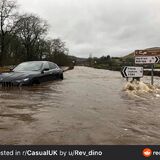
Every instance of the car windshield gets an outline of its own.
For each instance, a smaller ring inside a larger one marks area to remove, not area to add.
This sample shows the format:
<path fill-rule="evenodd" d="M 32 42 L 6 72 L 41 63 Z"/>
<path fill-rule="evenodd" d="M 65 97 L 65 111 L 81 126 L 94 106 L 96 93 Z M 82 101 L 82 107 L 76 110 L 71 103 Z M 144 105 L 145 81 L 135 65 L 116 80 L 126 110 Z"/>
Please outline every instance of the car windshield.
<path fill-rule="evenodd" d="M 15 67 L 13 71 L 17 71 L 15 72 L 22 71 L 39 71 L 42 67 L 43 63 L 41 62 L 25 62 L 20 64 L 16 67 Z"/>

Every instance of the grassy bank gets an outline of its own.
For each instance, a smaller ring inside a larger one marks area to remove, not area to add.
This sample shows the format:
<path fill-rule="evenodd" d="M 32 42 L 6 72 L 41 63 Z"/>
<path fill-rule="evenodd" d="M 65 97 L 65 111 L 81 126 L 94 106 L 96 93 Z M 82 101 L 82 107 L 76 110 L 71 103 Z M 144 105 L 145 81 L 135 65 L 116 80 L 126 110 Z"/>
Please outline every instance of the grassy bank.
<path fill-rule="evenodd" d="M 0 73 L 6 72 L 10 71 L 10 67 L 0 67 Z"/>

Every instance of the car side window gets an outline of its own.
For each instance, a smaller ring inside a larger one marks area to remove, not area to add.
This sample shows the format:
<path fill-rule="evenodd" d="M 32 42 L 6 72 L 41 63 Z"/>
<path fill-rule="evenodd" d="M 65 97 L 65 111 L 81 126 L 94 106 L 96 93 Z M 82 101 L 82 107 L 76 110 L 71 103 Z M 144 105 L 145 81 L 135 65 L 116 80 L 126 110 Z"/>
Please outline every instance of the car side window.
<path fill-rule="evenodd" d="M 43 69 L 49 69 L 49 64 L 48 63 L 44 63 L 43 65 Z"/>
<path fill-rule="evenodd" d="M 52 69 L 56 69 L 57 67 L 57 65 L 53 63 L 49 62 L 49 68 Z"/>

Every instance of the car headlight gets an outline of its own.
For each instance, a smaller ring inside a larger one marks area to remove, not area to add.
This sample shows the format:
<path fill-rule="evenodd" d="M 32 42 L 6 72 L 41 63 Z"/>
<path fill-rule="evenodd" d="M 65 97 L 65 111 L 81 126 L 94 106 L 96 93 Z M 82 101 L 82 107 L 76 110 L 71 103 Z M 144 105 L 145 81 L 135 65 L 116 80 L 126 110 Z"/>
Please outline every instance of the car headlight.
<path fill-rule="evenodd" d="M 17 80 L 15 81 L 19 83 L 26 82 L 30 79 L 28 78 L 24 78 L 26 79 Z"/>
<path fill-rule="evenodd" d="M 29 79 L 30 78 L 26 78 L 22 80 L 25 82 L 29 80 Z"/>

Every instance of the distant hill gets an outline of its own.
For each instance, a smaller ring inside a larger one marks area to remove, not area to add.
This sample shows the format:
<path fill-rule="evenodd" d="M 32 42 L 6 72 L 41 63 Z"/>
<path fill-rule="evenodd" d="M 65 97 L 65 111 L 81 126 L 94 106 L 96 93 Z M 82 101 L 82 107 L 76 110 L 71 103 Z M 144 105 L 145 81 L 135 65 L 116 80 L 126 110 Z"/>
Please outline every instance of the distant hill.
<path fill-rule="evenodd" d="M 76 61 L 77 66 L 78 65 L 82 65 L 86 64 L 87 58 L 82 58 L 74 56 L 69 56 L 69 57 L 72 61 Z"/>
<path fill-rule="evenodd" d="M 69 55 L 70 59 L 80 61 L 86 61 L 87 59 L 88 58 L 84 58 L 73 56 Z"/>

